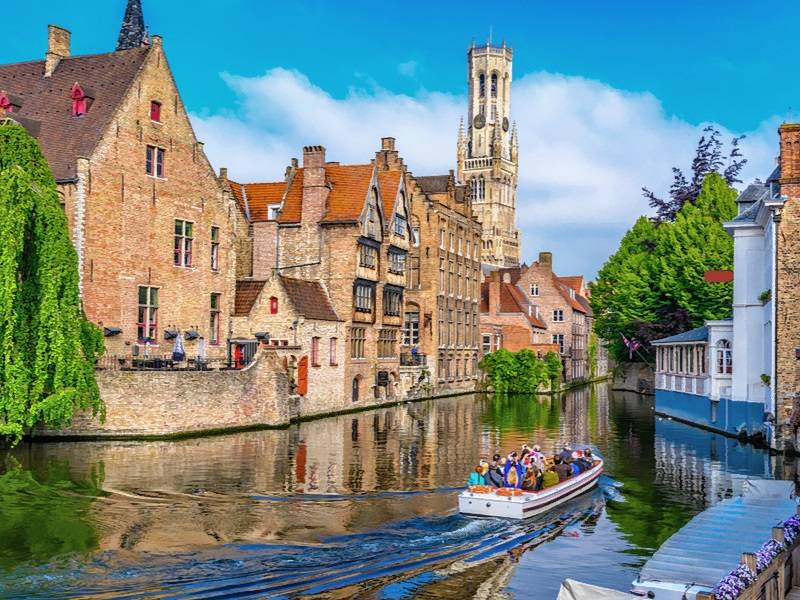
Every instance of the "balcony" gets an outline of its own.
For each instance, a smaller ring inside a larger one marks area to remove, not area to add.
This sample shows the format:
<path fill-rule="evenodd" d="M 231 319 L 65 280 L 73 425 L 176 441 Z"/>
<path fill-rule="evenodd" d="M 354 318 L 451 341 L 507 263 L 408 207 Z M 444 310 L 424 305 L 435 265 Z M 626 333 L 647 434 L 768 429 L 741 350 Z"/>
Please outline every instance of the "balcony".
<path fill-rule="evenodd" d="M 409 352 L 405 352 L 400 354 L 400 365 L 403 366 L 415 367 L 420 366 L 427 366 L 427 358 L 425 354 L 419 353 L 413 354 Z"/>

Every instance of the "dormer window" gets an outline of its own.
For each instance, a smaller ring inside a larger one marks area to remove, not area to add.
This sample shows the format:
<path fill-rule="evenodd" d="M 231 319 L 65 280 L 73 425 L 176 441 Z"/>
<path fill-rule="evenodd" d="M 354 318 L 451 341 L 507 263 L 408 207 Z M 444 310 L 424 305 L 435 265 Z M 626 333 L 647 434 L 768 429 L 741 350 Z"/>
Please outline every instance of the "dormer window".
<path fill-rule="evenodd" d="M 153 100 L 150 104 L 150 117 L 153 122 L 161 123 L 161 103 L 157 101 Z"/>
<path fill-rule="evenodd" d="M 76 82 L 72 87 L 71 91 L 72 109 L 72 115 L 76 117 L 85 115 L 88 111 L 92 99 L 85 89 L 81 87 L 79 83 Z"/>
<path fill-rule="evenodd" d="M 20 105 L 18 100 L 14 99 L 4 91 L 0 91 L 0 114 L 6 113 L 10 113 L 19 111 Z"/>

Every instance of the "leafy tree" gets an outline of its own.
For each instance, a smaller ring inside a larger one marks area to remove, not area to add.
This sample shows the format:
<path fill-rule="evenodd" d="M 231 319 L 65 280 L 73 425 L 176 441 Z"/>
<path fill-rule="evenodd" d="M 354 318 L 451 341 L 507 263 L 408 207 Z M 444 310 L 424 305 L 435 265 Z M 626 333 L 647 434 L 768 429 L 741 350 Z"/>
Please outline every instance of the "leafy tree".
<path fill-rule="evenodd" d="M 737 193 L 718 172 L 706 175 L 698 198 L 680 208 L 674 220 L 655 223 L 642 216 L 623 238 L 617 251 L 603 266 L 593 287 L 591 300 L 595 316 L 595 330 L 608 344 L 610 354 L 618 361 L 629 361 L 629 354 L 622 337 L 634 337 L 645 346 L 633 359 L 647 356 L 649 342 L 702 325 L 704 320 L 726 318 L 731 312 L 732 284 L 707 284 L 704 279 L 705 270 L 731 269 L 733 265 L 733 242 L 722 226 L 722 222 L 732 219 L 736 213 L 735 201 Z"/>
<path fill-rule="evenodd" d="M 561 363 L 557 355 L 551 352 L 543 359 L 539 359 L 530 349 L 523 349 L 517 352 L 512 352 L 506 349 L 501 349 L 485 356 L 479 366 L 487 376 L 492 387 L 497 394 L 512 393 L 536 393 L 546 384 L 550 383 L 551 389 L 555 389 L 553 385 L 553 359 L 550 355 L 554 357 L 557 364 L 557 378 L 560 382 Z"/>
<path fill-rule="evenodd" d="M 742 182 L 738 177 L 747 160 L 742 156 L 739 144 L 744 136 L 732 138 L 728 157 L 723 156 L 723 145 L 719 138 L 721 132 L 712 126 L 708 126 L 699 140 L 691 167 L 691 176 L 689 180 L 680 168 L 673 167 L 673 182 L 670 188 L 668 199 L 660 198 L 647 188 L 642 188 L 643 194 L 649 200 L 650 206 L 657 210 L 657 221 L 673 221 L 680 210 L 685 204 L 695 202 L 699 195 L 706 177 L 713 173 L 721 174 L 728 186 Z"/>
<path fill-rule="evenodd" d="M 94 374 L 94 363 L 103 351 L 102 333 L 85 319 L 78 289 L 77 256 L 68 234 L 66 218 L 60 205 L 54 179 L 36 141 L 19 125 L 7 120 L 0 124 L 0 436 L 18 442 L 25 429 L 41 423 L 57 427 L 69 422 L 75 409 L 88 409 L 105 416 Z"/>

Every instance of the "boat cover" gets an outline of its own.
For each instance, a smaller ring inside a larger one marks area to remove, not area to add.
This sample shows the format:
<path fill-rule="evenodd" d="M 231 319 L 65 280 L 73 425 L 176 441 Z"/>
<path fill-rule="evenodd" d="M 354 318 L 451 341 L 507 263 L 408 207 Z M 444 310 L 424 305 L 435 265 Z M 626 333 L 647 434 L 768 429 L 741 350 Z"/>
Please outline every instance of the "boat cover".
<path fill-rule="evenodd" d="M 748 480 L 743 487 L 743 495 L 722 501 L 697 515 L 681 529 L 670 537 L 642 568 L 638 582 L 643 583 L 662 582 L 713 587 L 725 576 L 738 565 L 743 552 L 756 552 L 772 535 L 772 528 L 794 514 L 796 510 L 796 500 L 792 497 L 795 485 L 790 481 Z"/>
<path fill-rule="evenodd" d="M 576 581 L 571 579 L 567 579 L 562 582 L 557 600 L 627 600 L 636 599 L 633 595 Z"/>

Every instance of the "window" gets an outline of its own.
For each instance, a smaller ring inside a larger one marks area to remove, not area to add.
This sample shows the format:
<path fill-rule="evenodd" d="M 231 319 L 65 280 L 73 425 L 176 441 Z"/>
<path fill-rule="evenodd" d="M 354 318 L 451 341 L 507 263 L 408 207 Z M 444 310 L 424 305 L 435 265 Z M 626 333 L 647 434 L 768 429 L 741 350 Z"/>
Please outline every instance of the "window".
<path fill-rule="evenodd" d="M 412 245 L 415 247 L 419 247 L 420 243 L 420 228 L 419 226 L 416 226 L 412 227 Z"/>
<path fill-rule="evenodd" d="M 329 343 L 329 362 L 330 366 L 338 366 L 337 354 L 337 350 L 338 338 L 330 338 Z"/>
<path fill-rule="evenodd" d="M 155 341 L 157 335 L 158 313 L 158 288 L 146 286 L 138 286 L 138 308 L 137 331 L 137 339 L 140 341 Z"/>
<path fill-rule="evenodd" d="M 455 250 L 455 235 L 452 231 L 449 234 L 449 248 L 450 252 L 454 252 Z"/>
<path fill-rule="evenodd" d="M 175 220 L 174 235 L 174 266 L 192 267 L 192 251 L 193 229 L 193 223 L 182 220 Z"/>
<path fill-rule="evenodd" d="M 221 297 L 221 293 L 212 293 L 210 296 L 210 338 L 209 343 L 213 345 L 219 344 L 220 340 L 220 321 L 221 305 L 220 301 Z"/>
<path fill-rule="evenodd" d="M 564 334 L 553 334 L 552 339 L 552 344 L 558 344 L 559 348 L 560 354 L 565 354 L 564 339 Z"/>
<path fill-rule="evenodd" d="M 391 358 L 395 357 L 397 353 L 396 348 L 397 330 L 393 329 L 379 329 L 378 346 L 378 358 Z"/>
<path fill-rule="evenodd" d="M 320 367 L 319 360 L 319 347 L 320 337 L 312 337 L 311 342 L 311 362 L 312 366 L 316 367 Z"/>
<path fill-rule="evenodd" d="M 419 310 L 412 310 L 405 313 L 403 336 L 403 346 L 411 346 L 419 344 Z"/>
<path fill-rule="evenodd" d="M 457 241 L 457 251 L 458 255 L 462 255 L 462 237 L 459 236 L 458 240 Z"/>
<path fill-rule="evenodd" d="M 401 252 L 397 252 L 390 250 L 388 254 L 389 262 L 388 269 L 390 273 L 401 275 L 405 275 L 405 266 L 406 254 Z"/>
<path fill-rule="evenodd" d="M 491 77 L 491 96 L 494 98 L 498 97 L 497 96 L 497 88 L 498 78 L 496 73 L 493 73 Z"/>
<path fill-rule="evenodd" d="M 401 237 L 405 237 L 407 229 L 407 221 L 405 216 L 400 214 L 395 214 L 394 221 L 394 233 Z"/>
<path fill-rule="evenodd" d="M 155 101 L 151 101 L 150 108 L 150 117 L 153 122 L 161 122 L 161 102 Z"/>
<path fill-rule="evenodd" d="M 530 287 L 530 296 L 539 296 L 539 288 L 538 284 L 531 284 Z"/>
<path fill-rule="evenodd" d="M 479 77 L 479 94 L 481 98 L 485 96 L 485 76 L 482 72 Z"/>
<path fill-rule="evenodd" d="M 402 303 L 402 290 L 386 286 L 384 290 L 383 299 L 384 304 L 383 311 L 384 315 L 389 316 L 400 316 Z"/>
<path fill-rule="evenodd" d="M 156 146 L 148 145 L 146 148 L 146 174 L 152 176 L 163 178 L 164 176 L 165 150 Z"/>
<path fill-rule="evenodd" d="M 373 308 L 373 285 L 362 283 L 357 283 L 355 286 L 355 310 L 358 312 L 372 312 Z"/>
<path fill-rule="evenodd" d="M 471 255 L 471 242 L 468 238 L 466 241 L 466 250 L 465 255 L 468 259 Z"/>
<path fill-rule="evenodd" d="M 211 270 L 216 272 L 219 268 L 219 227 L 211 226 Z"/>
<path fill-rule="evenodd" d="M 730 341 L 723 339 L 718 342 L 717 349 L 717 374 L 732 374 L 732 353 Z"/>
<path fill-rule="evenodd" d="M 278 204 L 273 205 L 268 205 L 268 221 L 276 221 L 279 215 L 281 206 Z"/>
<path fill-rule="evenodd" d="M 363 244 L 359 244 L 359 266 L 368 269 L 376 269 L 377 265 L 377 250 L 370 246 Z"/>
<path fill-rule="evenodd" d="M 88 110 L 88 98 L 79 84 L 76 82 L 71 89 L 72 109 L 72 116 L 82 116 L 86 114 Z"/>
<path fill-rule="evenodd" d="M 377 234 L 377 224 L 376 211 L 374 205 L 370 204 L 367 210 L 367 235 L 372 238 L 376 238 Z M 374 203 L 377 204 L 377 200 L 378 196 L 376 188 L 373 188 L 372 193 L 372 198 Z"/>
<path fill-rule="evenodd" d="M 441 292 L 445 291 L 446 282 L 445 259 L 440 257 L 439 262 L 439 287 Z"/>
<path fill-rule="evenodd" d="M 441 228 L 440 231 L 439 241 L 439 245 L 441 249 L 445 249 L 445 238 L 446 240 L 445 233 L 445 229 Z"/>
<path fill-rule="evenodd" d="M 706 346 L 702 345 L 698 347 L 698 370 L 700 374 L 706 374 L 707 370 L 706 361 Z"/>
<path fill-rule="evenodd" d="M 270 314 L 277 314 L 278 312 L 278 298 L 274 296 L 272 296 L 271 298 L 270 296 L 270 301 L 269 306 Z"/>
<path fill-rule="evenodd" d="M 366 328 L 355 327 L 350 329 L 351 354 L 351 358 L 357 359 L 361 359 L 365 357 L 365 350 Z"/>
<path fill-rule="evenodd" d="M 564 321 L 564 317 L 563 310 L 561 309 L 555 309 L 553 312 L 553 322 L 562 322 Z"/>

